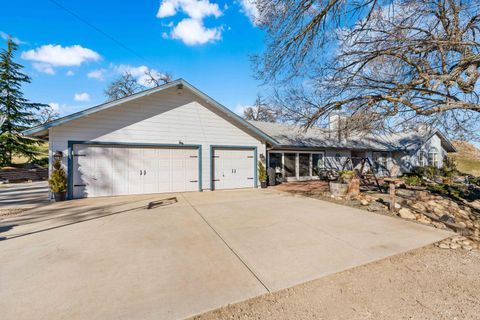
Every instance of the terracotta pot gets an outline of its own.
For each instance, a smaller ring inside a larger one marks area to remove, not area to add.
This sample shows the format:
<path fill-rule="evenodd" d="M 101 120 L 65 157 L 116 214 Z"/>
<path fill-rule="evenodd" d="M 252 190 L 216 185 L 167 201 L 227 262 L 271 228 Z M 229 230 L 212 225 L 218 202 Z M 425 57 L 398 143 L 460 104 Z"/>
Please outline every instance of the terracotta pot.
<path fill-rule="evenodd" d="M 268 182 L 264 181 L 259 182 L 261 183 L 261 188 L 267 188 L 267 183 Z"/>

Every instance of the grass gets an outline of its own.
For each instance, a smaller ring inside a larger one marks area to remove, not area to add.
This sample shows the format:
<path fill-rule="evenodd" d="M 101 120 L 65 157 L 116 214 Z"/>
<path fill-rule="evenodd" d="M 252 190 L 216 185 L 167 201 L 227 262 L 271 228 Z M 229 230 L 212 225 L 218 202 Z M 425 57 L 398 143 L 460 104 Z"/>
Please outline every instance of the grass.
<path fill-rule="evenodd" d="M 42 159 L 40 158 L 48 157 L 48 142 L 43 142 L 43 143 L 39 145 L 40 150 L 40 154 L 37 157 L 37 159 Z M 16 156 L 14 155 L 12 160 L 13 164 L 24 164 L 29 162 L 29 158 L 21 156 Z"/>
<path fill-rule="evenodd" d="M 479 177 L 480 175 L 480 160 L 476 159 L 472 159 L 459 157 L 455 157 L 455 162 L 459 171 L 464 173 Z"/>

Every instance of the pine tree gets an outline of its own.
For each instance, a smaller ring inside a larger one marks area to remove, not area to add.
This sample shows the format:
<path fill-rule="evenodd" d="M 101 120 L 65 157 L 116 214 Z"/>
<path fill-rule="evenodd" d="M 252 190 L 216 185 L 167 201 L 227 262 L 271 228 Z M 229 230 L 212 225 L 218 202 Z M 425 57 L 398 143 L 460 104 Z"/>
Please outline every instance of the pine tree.
<path fill-rule="evenodd" d="M 7 41 L 7 47 L 0 52 L 0 113 L 7 117 L 0 129 L 0 164 L 7 165 L 11 165 L 13 155 L 18 155 L 25 156 L 32 160 L 39 152 L 38 146 L 40 142 L 38 140 L 22 136 L 21 131 L 33 125 L 38 123 L 33 112 L 38 110 L 46 105 L 38 103 L 33 103 L 24 98 L 22 90 L 22 84 L 31 82 L 31 78 L 21 72 L 23 66 L 13 61 L 14 54 L 18 46 L 10 37 Z"/>

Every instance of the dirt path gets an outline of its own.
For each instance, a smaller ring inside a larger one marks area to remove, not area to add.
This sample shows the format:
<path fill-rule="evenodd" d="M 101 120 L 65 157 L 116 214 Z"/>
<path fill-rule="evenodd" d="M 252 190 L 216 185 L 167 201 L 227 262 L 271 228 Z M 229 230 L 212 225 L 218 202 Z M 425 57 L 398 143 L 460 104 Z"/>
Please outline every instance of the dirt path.
<path fill-rule="evenodd" d="M 480 253 L 461 250 L 445 250 L 430 246 L 319 279 L 299 286 L 256 298 L 194 317 L 195 320 L 224 319 L 388 319 L 480 319 Z"/>

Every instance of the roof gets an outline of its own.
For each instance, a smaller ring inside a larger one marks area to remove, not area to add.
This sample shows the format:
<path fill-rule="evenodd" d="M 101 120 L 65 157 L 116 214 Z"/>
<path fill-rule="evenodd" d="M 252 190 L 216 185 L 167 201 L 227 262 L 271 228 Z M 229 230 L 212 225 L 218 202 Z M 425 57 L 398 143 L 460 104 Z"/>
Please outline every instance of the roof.
<path fill-rule="evenodd" d="M 416 149 L 420 147 L 435 134 L 438 134 L 442 142 L 442 146 L 449 152 L 456 152 L 456 150 L 450 142 L 440 131 L 436 130 L 430 131 L 426 129 L 413 130 L 404 132 L 383 134 L 352 134 L 346 139 L 339 140 L 336 136 L 333 136 L 329 130 L 318 127 L 312 127 L 306 130 L 302 126 L 282 123 L 275 123 L 255 121 L 248 121 L 253 125 L 270 136 L 279 143 L 274 148 L 321 148 L 364 150 L 381 151 L 395 151 Z"/>
<path fill-rule="evenodd" d="M 66 116 L 26 130 L 22 132 L 23 135 L 30 136 L 44 136 L 48 134 L 48 129 L 68 122 L 94 113 L 120 105 L 139 98 L 153 94 L 177 86 L 188 89 L 200 98 L 215 108 L 233 122 L 241 126 L 247 131 L 263 140 L 273 144 L 277 143 L 274 139 L 263 132 L 236 114 L 183 79 L 178 79 L 160 86 L 149 89 L 120 99 L 104 103 Z"/>

